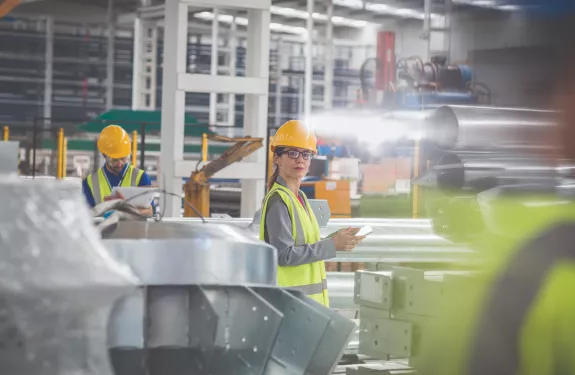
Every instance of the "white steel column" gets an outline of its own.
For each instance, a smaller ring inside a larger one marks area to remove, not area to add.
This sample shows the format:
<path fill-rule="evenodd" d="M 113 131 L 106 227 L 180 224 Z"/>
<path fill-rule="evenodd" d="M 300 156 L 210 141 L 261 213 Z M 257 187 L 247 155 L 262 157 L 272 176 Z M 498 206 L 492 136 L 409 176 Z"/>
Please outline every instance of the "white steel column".
<path fill-rule="evenodd" d="M 276 76 L 275 99 L 275 116 L 274 123 L 276 128 L 279 128 L 281 126 L 282 116 L 282 74 L 283 52 L 282 54 L 283 42 L 281 36 L 277 39 L 277 55 Z"/>
<path fill-rule="evenodd" d="M 113 0 L 108 0 L 108 27 L 107 48 L 106 71 L 106 105 L 105 103 L 106 110 L 112 109 L 114 96 L 114 82 L 115 78 L 114 74 L 115 66 L 115 42 L 116 30 L 115 19 L 113 9 Z"/>
<path fill-rule="evenodd" d="M 213 76 L 217 76 L 218 74 L 219 36 L 219 12 L 218 8 L 214 8 L 213 13 L 214 17 L 212 23 L 212 28 L 211 41 L 212 45 L 211 54 L 211 70 L 210 74 Z M 210 93 L 209 108 L 209 125 L 216 125 L 217 121 L 217 93 L 213 92 Z"/>
<path fill-rule="evenodd" d="M 174 39 L 177 11 L 173 5 L 166 6 L 165 33 L 166 46 L 171 48 L 165 50 L 162 119 L 162 168 L 160 172 L 170 184 L 168 188 L 181 192 L 182 181 L 176 177 L 188 177 L 197 165 L 197 161 L 183 161 L 183 136 L 184 92 L 194 92 L 245 95 L 244 120 L 244 134 L 254 137 L 266 138 L 267 128 L 269 78 L 270 9 L 272 0 L 180 0 L 180 4 L 185 4 L 197 7 L 241 8 L 248 9 L 248 33 L 245 77 L 236 77 L 220 75 L 185 73 L 184 66 L 186 49 L 185 40 L 186 20 L 178 19 L 178 50 Z M 265 174 L 266 146 L 242 161 L 224 169 L 220 175 L 242 180 L 242 190 L 241 213 L 242 217 L 252 217 L 256 210 L 260 208 L 265 189 Z M 170 217 L 180 212 L 180 207 L 174 201 L 168 205 Z M 176 131 L 169 128 L 176 124 Z M 179 60 L 174 60 L 177 51 Z M 174 95 L 174 90 L 183 95 Z M 172 2 L 177 0 L 168 0 L 167 5 Z M 179 13 L 185 13 L 184 8 Z"/>
<path fill-rule="evenodd" d="M 334 47 L 333 42 L 333 0 L 327 0 L 327 14 L 325 42 L 325 53 L 324 76 L 324 108 L 327 110 L 332 109 L 333 105 L 333 90 L 334 86 L 333 81 L 334 57 L 333 50 Z"/>
<path fill-rule="evenodd" d="M 133 38 L 133 54 L 132 77 L 132 109 L 135 110 L 140 109 L 141 105 L 141 97 L 142 83 L 141 79 L 142 73 L 142 64 L 140 63 L 142 52 L 142 40 L 144 36 L 143 25 L 142 26 L 143 21 L 140 17 L 136 17 L 134 21 Z"/>
<path fill-rule="evenodd" d="M 269 89 L 269 62 L 270 40 L 270 14 L 271 0 L 266 10 L 248 10 L 248 31 L 246 65 L 246 77 L 257 77 L 265 80 L 265 92 L 260 95 L 245 95 L 244 126 L 245 135 L 264 138 L 264 147 L 249 157 L 249 161 L 256 162 L 262 166 L 262 172 L 265 177 L 265 164 L 267 152 L 268 93 Z M 265 179 L 260 180 L 242 180 L 241 185 L 242 189 L 241 196 L 241 217 L 252 217 L 260 207 L 265 194 Z"/>
<path fill-rule="evenodd" d="M 52 93 L 53 89 L 52 85 L 53 79 L 53 65 L 54 31 L 54 20 L 52 16 L 46 16 L 46 28 L 45 51 L 45 65 L 44 88 L 43 118 L 50 119 L 52 115 Z M 44 124 L 47 126 L 50 124 L 50 120 L 44 120 Z"/>
<path fill-rule="evenodd" d="M 180 196 L 182 192 L 182 178 L 175 175 L 175 162 L 183 160 L 185 99 L 185 89 L 179 86 L 179 77 L 186 73 L 187 35 L 188 29 L 188 6 L 183 2 L 176 0 L 167 0 L 165 4 L 163 70 L 161 137 L 160 174 L 162 186 L 169 192 Z M 167 217 L 181 217 L 182 199 L 172 196 L 162 195 L 160 204 Z"/>
<path fill-rule="evenodd" d="M 133 62 L 132 104 L 132 109 L 136 110 L 140 109 L 155 110 L 156 106 L 157 70 L 157 27 L 155 21 L 146 19 L 141 17 L 136 17 L 134 24 L 134 39 Z"/>
<path fill-rule="evenodd" d="M 307 28 L 306 50 L 305 57 L 305 77 L 304 100 L 304 119 L 308 119 L 310 117 L 312 108 L 312 90 L 313 86 L 312 82 L 313 78 L 313 27 L 314 21 L 313 23 L 314 0 L 307 0 L 307 11 L 308 15 L 306 24 Z"/>
<path fill-rule="evenodd" d="M 229 76 L 236 76 L 237 52 L 237 29 L 236 18 L 234 17 L 231 22 L 229 34 Z M 227 122 L 229 127 L 228 132 L 228 136 L 233 138 L 234 129 L 230 127 L 235 125 L 235 106 L 236 102 L 235 94 L 231 93 L 233 94 L 229 94 L 228 101 L 228 105 Z"/>

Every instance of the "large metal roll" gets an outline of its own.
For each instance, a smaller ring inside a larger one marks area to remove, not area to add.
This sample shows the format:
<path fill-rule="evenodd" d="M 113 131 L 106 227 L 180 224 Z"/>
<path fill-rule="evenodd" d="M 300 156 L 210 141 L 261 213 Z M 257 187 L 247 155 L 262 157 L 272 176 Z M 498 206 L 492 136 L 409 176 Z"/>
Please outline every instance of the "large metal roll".
<path fill-rule="evenodd" d="M 498 185 L 505 184 L 530 183 L 544 182 L 557 175 L 557 170 L 555 166 L 541 158 L 525 155 L 493 154 L 485 152 L 448 153 L 443 156 L 432 169 L 436 176 L 437 186 L 442 189 L 458 190 L 464 188 L 471 188 L 477 190 L 485 190 Z"/>
<path fill-rule="evenodd" d="M 548 148 L 549 133 L 557 124 L 556 113 L 551 111 L 506 108 L 459 106 L 443 106 L 436 109 L 426 120 L 426 138 L 442 150 L 455 150 L 492 149 L 522 150 Z"/>
<path fill-rule="evenodd" d="M 418 263 L 427 263 L 461 261 L 473 260 L 474 252 L 434 234 L 430 220 L 424 219 L 330 219 L 325 227 L 320 228 L 322 237 L 326 237 L 337 230 L 351 226 L 358 227 L 369 225 L 373 228 L 373 232 L 351 252 L 338 252 L 335 261 L 346 262 Z M 249 233 L 255 238 L 259 238 L 259 224 L 251 224 L 251 219 L 241 218 L 234 219 L 205 219 L 209 222 L 233 225 Z M 166 221 L 193 224 L 202 221 L 196 218 L 165 218 Z"/>

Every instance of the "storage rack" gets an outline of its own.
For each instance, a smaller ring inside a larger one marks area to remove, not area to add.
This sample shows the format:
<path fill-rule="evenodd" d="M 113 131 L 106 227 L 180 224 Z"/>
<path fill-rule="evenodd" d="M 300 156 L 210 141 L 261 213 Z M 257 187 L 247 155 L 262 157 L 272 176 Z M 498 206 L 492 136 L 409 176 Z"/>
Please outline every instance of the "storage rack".
<path fill-rule="evenodd" d="M 0 120 L 3 124 L 14 125 L 31 122 L 32 117 L 43 117 L 47 112 L 54 119 L 89 118 L 106 111 L 106 82 L 107 30 L 103 27 L 89 27 L 85 25 L 54 22 L 52 66 L 51 98 L 45 98 L 47 63 L 47 22 L 42 20 L 20 19 L 13 22 L 0 22 Z M 303 42 L 279 41 L 274 38 L 270 55 L 270 83 L 269 122 L 271 126 L 280 124 L 291 118 L 300 117 L 303 112 Z M 114 67 L 113 108 L 131 108 L 133 55 L 133 39 L 129 32 L 118 31 L 114 45 Z M 336 46 L 334 53 L 334 94 L 333 107 L 345 107 L 353 104 L 359 84 L 359 66 L 351 66 L 352 55 L 357 49 L 366 50 L 365 46 Z M 189 34 L 188 65 L 190 71 L 209 74 L 211 61 L 211 41 L 205 35 Z M 313 109 L 323 109 L 323 79 L 324 73 L 322 47 L 315 46 Z M 209 114 L 209 94 L 187 93 L 186 98 L 187 110 L 202 123 L 207 123 Z M 234 122 L 227 118 L 227 94 L 218 96 L 218 123 L 229 124 L 241 128 L 243 120 L 243 96 L 236 94 Z M 227 74 L 229 70 L 229 46 L 225 35 L 220 35 L 219 46 L 219 74 Z M 243 75 L 246 54 L 245 40 L 238 39 L 236 51 L 236 75 Z M 161 66 L 157 63 L 156 108 L 161 108 L 161 94 L 162 81 Z M 158 32 L 157 61 L 162 62 L 162 32 Z M 294 55 L 300 49 L 301 56 Z M 280 89 L 275 88 L 279 81 Z"/>

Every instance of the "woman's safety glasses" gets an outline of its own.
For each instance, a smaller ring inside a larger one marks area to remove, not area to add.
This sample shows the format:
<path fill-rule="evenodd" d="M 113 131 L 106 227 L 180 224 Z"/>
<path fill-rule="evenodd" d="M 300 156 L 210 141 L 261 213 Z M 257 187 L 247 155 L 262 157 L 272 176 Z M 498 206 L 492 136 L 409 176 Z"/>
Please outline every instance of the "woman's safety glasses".
<path fill-rule="evenodd" d="M 289 150 L 284 152 L 290 159 L 294 159 L 294 160 L 298 159 L 301 154 L 303 160 L 308 160 L 312 158 L 313 157 L 313 153 L 309 151 L 308 151 Z"/>

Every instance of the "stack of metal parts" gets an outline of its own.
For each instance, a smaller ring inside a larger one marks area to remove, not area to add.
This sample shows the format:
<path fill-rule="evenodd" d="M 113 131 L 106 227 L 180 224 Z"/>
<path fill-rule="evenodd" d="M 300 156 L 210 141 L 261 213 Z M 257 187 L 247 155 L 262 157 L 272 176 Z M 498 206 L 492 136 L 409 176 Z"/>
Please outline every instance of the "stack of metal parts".
<path fill-rule="evenodd" d="M 129 264 L 141 281 L 139 289 L 115 307 L 109 329 L 109 343 L 113 365 L 117 375 L 147 374 L 156 375 L 212 374 L 216 375 L 297 374 L 328 375 L 335 368 L 355 327 L 353 322 L 297 292 L 276 288 L 277 255 L 275 249 L 236 227 L 217 223 L 135 222 L 121 222 L 103 243 L 115 258 Z"/>
<path fill-rule="evenodd" d="M 387 361 L 386 368 L 375 366 L 359 366 L 348 370 L 348 375 L 406 373 L 407 366 L 416 366 L 422 338 L 426 335 L 435 318 L 441 313 L 443 295 L 447 280 L 463 277 L 469 273 L 462 271 L 428 271 L 417 269 L 394 267 L 384 271 L 358 271 L 355 275 L 354 300 L 360 307 L 359 353 L 374 358 Z"/>
<path fill-rule="evenodd" d="M 99 235 L 93 226 L 84 199 L 80 192 L 65 194 L 60 193 L 61 184 L 56 181 L 39 181 L 32 184 L 17 177 L 2 175 L 0 179 L 0 192 L 6 198 L 0 214 L 0 366 L 3 374 L 18 375 L 112 375 L 106 343 L 106 328 L 111 308 L 117 299 L 135 290 L 137 283 L 135 276 L 125 267 L 113 260 L 102 245 Z"/>

